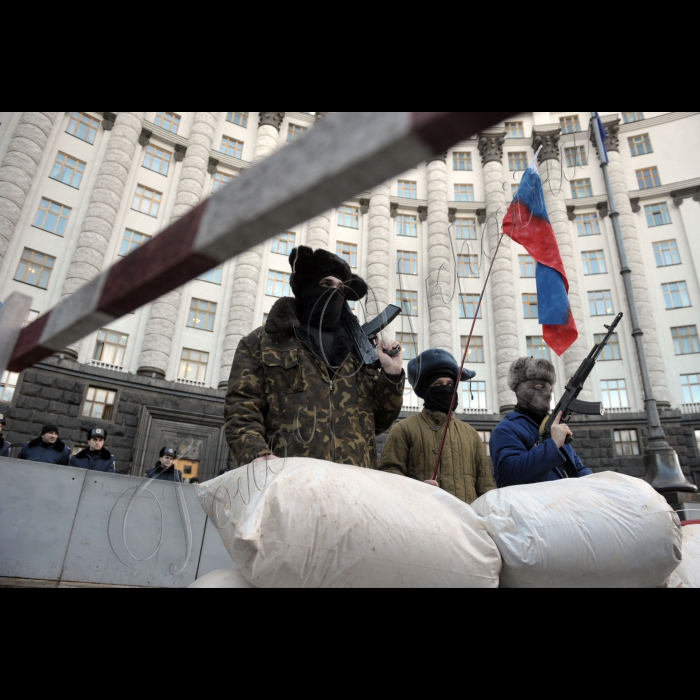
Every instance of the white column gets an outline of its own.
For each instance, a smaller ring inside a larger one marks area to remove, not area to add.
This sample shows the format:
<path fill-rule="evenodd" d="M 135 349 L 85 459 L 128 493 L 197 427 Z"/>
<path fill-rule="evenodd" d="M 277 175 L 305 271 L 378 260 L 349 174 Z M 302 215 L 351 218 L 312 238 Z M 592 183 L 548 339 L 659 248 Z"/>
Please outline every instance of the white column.
<path fill-rule="evenodd" d="M 320 249 L 328 250 L 330 237 L 330 219 L 331 213 L 327 212 L 310 220 L 308 228 L 306 245 L 315 250 Z"/>
<path fill-rule="evenodd" d="M 0 266 L 1 266 L 33 180 L 47 144 L 48 137 L 59 112 L 23 112 L 0 166 Z"/>
<path fill-rule="evenodd" d="M 210 154 L 220 112 L 196 112 L 183 165 L 170 224 L 174 223 L 194 209 L 204 198 L 204 185 L 207 175 Z M 139 374 L 165 377 L 172 351 L 172 340 L 174 336 L 182 299 L 183 286 L 158 299 L 151 307 L 147 329 L 139 359 Z"/>
<path fill-rule="evenodd" d="M 494 318 L 498 399 L 500 413 L 507 413 L 515 407 L 516 399 L 508 384 L 508 375 L 512 363 L 518 359 L 520 346 L 517 313 L 520 306 L 517 301 L 513 273 L 512 246 L 502 245 L 494 262 L 490 285 Z M 506 132 L 485 132 L 479 136 L 479 148 L 484 166 L 488 250 L 492 255 L 498 246 L 503 220 L 509 206 L 506 195 L 506 186 L 502 162 Z M 483 270 L 487 271 L 490 260 L 485 259 L 480 261 Z"/>
<path fill-rule="evenodd" d="M 391 255 L 391 222 L 390 199 L 390 185 L 384 184 L 376 187 L 371 191 L 369 209 L 369 227 L 366 281 L 370 290 L 366 301 L 367 311 L 367 319 L 372 321 L 389 303 L 389 287 Z"/>
<path fill-rule="evenodd" d="M 240 340 L 252 332 L 255 309 L 262 270 L 262 263 L 265 243 L 248 251 L 237 258 L 234 276 L 233 291 L 222 357 L 219 388 L 223 388 L 227 385 L 236 349 Z M 279 140 L 279 133 L 285 112 L 260 112 L 258 135 L 254 161 L 256 162 L 270 156 L 276 150 Z"/>
<path fill-rule="evenodd" d="M 670 406 L 670 393 L 657 331 L 639 235 L 636 225 L 636 218 L 633 213 L 626 178 L 619 147 L 619 119 L 613 122 L 605 121 L 608 134 L 606 145 L 608 150 L 610 162 L 608 170 L 614 195 L 629 265 L 636 304 L 643 336 L 644 347 L 655 399 L 660 406 Z"/>
<path fill-rule="evenodd" d="M 586 332 L 585 320 L 577 273 L 578 263 L 571 225 L 567 214 L 565 185 L 560 161 L 559 144 L 561 129 L 559 125 L 549 125 L 533 129 L 533 147 L 536 152 L 542 146 L 539 161 L 539 169 L 544 188 L 545 203 L 559 246 L 569 283 L 569 299 L 572 311 L 579 333 L 579 337 L 572 347 L 563 355 L 566 377 L 558 377 L 558 390 L 562 389 L 568 379 L 573 376 L 589 353 L 593 344 Z M 588 385 L 580 396 L 581 400 L 593 401 L 593 395 Z"/>
<path fill-rule="evenodd" d="M 428 300 L 430 312 L 430 348 L 442 349 L 454 355 L 452 324 L 451 298 L 454 287 L 454 277 L 455 273 L 449 236 L 449 213 L 447 189 L 447 168 L 446 164 L 447 154 L 445 153 L 428 163 L 428 235 L 429 257 Z"/>

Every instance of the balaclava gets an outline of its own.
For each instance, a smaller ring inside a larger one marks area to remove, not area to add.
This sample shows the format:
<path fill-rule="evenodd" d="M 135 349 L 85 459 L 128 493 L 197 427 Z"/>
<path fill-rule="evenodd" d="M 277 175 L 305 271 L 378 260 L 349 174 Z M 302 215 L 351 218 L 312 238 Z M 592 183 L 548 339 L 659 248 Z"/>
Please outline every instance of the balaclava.
<path fill-rule="evenodd" d="M 415 394 L 425 401 L 425 407 L 429 410 L 448 413 L 454 393 L 454 387 L 431 387 L 430 385 L 440 378 L 450 377 L 456 385 L 460 369 L 458 362 L 451 354 L 441 349 L 429 349 L 408 363 L 408 378 Z M 465 368 L 462 373 L 461 381 L 465 382 L 474 378 L 476 373 Z M 457 409 L 459 395 L 456 394 L 454 408 Z"/>
<path fill-rule="evenodd" d="M 429 410 L 448 414 L 454 397 L 454 410 L 456 410 L 459 404 L 459 392 L 455 397 L 456 374 L 444 371 L 440 371 L 429 375 L 426 382 L 428 386 L 425 402 L 425 407 Z M 435 386 L 431 386 L 436 380 L 448 377 L 453 380 L 453 385 Z"/>
<path fill-rule="evenodd" d="M 325 331 L 335 331 L 340 324 L 342 312 L 345 302 L 345 296 L 340 290 L 320 287 L 318 283 L 328 275 L 321 275 L 315 284 L 307 285 L 299 289 L 297 294 L 298 316 L 303 330 L 310 326 L 315 332 L 320 328 Z"/>
<path fill-rule="evenodd" d="M 509 373 L 509 386 L 516 394 L 518 401 L 518 407 L 543 417 L 550 411 L 553 387 L 556 382 L 556 373 L 553 364 L 545 359 L 529 357 L 516 360 L 511 367 Z M 542 386 L 538 391 L 537 386 Z"/>

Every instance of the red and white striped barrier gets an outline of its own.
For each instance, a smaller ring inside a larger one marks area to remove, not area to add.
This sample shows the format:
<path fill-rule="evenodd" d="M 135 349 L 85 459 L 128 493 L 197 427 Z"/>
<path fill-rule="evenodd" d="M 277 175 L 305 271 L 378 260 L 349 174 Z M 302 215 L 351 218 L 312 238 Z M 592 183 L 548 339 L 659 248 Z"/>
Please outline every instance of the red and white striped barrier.
<path fill-rule="evenodd" d="M 454 144 L 517 114 L 513 112 L 344 112 L 318 123 L 306 136 L 259 163 L 132 254 L 128 255 L 22 331 L 7 368 L 18 373 L 96 330 L 154 300 L 233 257 L 294 226 L 306 221 L 450 148 Z"/>

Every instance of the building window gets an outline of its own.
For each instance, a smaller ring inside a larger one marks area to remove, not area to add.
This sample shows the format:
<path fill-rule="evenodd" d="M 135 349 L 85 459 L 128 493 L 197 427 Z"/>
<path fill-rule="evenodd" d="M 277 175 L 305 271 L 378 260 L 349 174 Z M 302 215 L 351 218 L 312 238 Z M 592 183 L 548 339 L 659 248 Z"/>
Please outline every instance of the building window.
<path fill-rule="evenodd" d="M 536 270 L 535 263 L 534 259 L 529 255 L 519 255 L 520 278 L 535 278 L 536 274 Z"/>
<path fill-rule="evenodd" d="M 223 136 L 220 148 L 220 153 L 225 154 L 237 159 L 242 159 L 243 142 L 227 136 Z"/>
<path fill-rule="evenodd" d="M 622 379 L 620 380 L 605 380 L 601 381 L 601 388 L 603 404 L 606 409 L 612 409 L 629 408 L 628 394 L 626 388 L 626 381 Z"/>
<path fill-rule="evenodd" d="M 132 205 L 132 209 L 157 219 L 163 195 L 159 192 L 150 189 L 138 184 Z"/>
<path fill-rule="evenodd" d="M 35 321 L 39 316 L 41 312 L 34 310 L 30 310 L 27 315 L 27 317 L 23 325 L 23 328 L 29 325 Z"/>
<path fill-rule="evenodd" d="M 600 357 L 600 361 L 613 361 L 622 360 L 618 334 L 613 334 L 613 335 L 604 349 Z M 603 341 L 607 334 L 595 334 L 594 339 L 595 343 L 598 345 L 603 342 Z"/>
<path fill-rule="evenodd" d="M 521 171 L 525 170 L 528 166 L 527 159 L 527 152 L 516 152 L 508 154 L 509 166 L 510 171 Z"/>
<path fill-rule="evenodd" d="M 57 156 L 51 173 L 50 178 L 77 189 L 79 188 L 85 169 L 86 163 L 59 152 Z"/>
<path fill-rule="evenodd" d="M 690 307 L 691 305 L 686 282 L 682 281 L 662 285 L 666 309 L 670 310 L 679 308 Z"/>
<path fill-rule="evenodd" d="M 413 199 L 417 199 L 417 183 L 410 181 L 404 181 L 398 180 L 397 196 L 400 198 Z"/>
<path fill-rule="evenodd" d="M 271 244 L 271 252 L 286 256 L 290 255 L 296 244 L 296 234 L 293 232 L 285 232 L 274 237 Z"/>
<path fill-rule="evenodd" d="M 150 145 L 146 149 L 146 153 L 143 166 L 145 168 L 167 177 L 172 157 L 172 153 L 163 149 Z"/>
<path fill-rule="evenodd" d="M 397 274 L 416 275 L 418 274 L 417 265 L 417 261 L 418 253 L 411 251 L 397 251 Z"/>
<path fill-rule="evenodd" d="M 42 198 L 33 226 L 54 234 L 59 236 L 63 236 L 72 210 L 68 207 L 44 198 Z"/>
<path fill-rule="evenodd" d="M 191 304 L 187 325 L 187 327 L 210 332 L 214 332 L 214 325 L 217 308 L 217 304 L 215 303 L 193 298 Z"/>
<path fill-rule="evenodd" d="M 456 171 L 473 171 L 472 158 L 472 154 L 468 152 L 455 152 L 453 155 L 453 169 Z"/>
<path fill-rule="evenodd" d="M 511 186 L 511 194 L 514 198 L 517 193 L 518 193 L 520 185 L 516 183 L 512 183 Z"/>
<path fill-rule="evenodd" d="M 647 219 L 648 227 L 654 227 L 671 224 L 670 216 L 667 205 L 663 203 L 644 206 Z"/>
<path fill-rule="evenodd" d="M 480 336 L 472 336 L 467 357 L 467 363 L 473 364 L 485 362 L 484 345 L 484 339 Z M 464 356 L 468 336 L 461 336 L 461 355 Z"/>
<path fill-rule="evenodd" d="M 676 355 L 696 354 L 700 352 L 700 342 L 698 336 L 697 326 L 693 325 L 692 326 L 676 327 L 671 329 L 674 345 Z"/>
<path fill-rule="evenodd" d="M 121 245 L 119 255 L 123 257 L 139 248 L 151 239 L 151 236 L 126 229 Z"/>
<path fill-rule="evenodd" d="M 463 405 L 466 410 L 487 410 L 486 391 L 486 383 L 482 381 L 473 381 L 469 383 L 468 388 L 463 390 Z"/>
<path fill-rule="evenodd" d="M 287 138 L 287 142 L 291 143 L 295 141 L 303 135 L 308 129 L 308 128 L 293 124 L 290 124 L 288 130 Z"/>
<path fill-rule="evenodd" d="M 539 337 L 527 337 L 526 340 L 527 352 L 528 356 L 540 359 L 545 359 L 551 362 L 551 351 L 549 347 L 545 342 L 543 337 Z"/>
<path fill-rule="evenodd" d="M 587 177 L 583 179 L 575 180 L 571 180 L 572 196 L 575 199 L 584 198 L 593 196 L 591 182 Z"/>
<path fill-rule="evenodd" d="M 355 244 L 337 241 L 336 246 L 336 255 L 345 261 L 352 268 L 357 268 L 357 256 L 358 246 Z"/>
<path fill-rule="evenodd" d="M 0 401 L 10 403 L 13 399 L 14 395 L 19 379 L 19 373 L 13 373 L 4 371 L 0 380 Z"/>
<path fill-rule="evenodd" d="M 458 277 L 463 278 L 479 278 L 480 274 L 478 255 L 466 254 L 459 254 L 457 257 Z"/>
<path fill-rule="evenodd" d="M 290 279 L 290 274 L 271 270 L 268 272 L 267 295 L 279 298 L 291 296 Z"/>
<path fill-rule="evenodd" d="M 249 112 L 228 112 L 226 119 L 229 122 L 247 129 L 249 116 Z"/>
<path fill-rule="evenodd" d="M 233 180 L 233 176 L 229 174 L 222 173 L 217 171 L 213 179 L 212 193 L 217 193 L 220 189 Z"/>
<path fill-rule="evenodd" d="M 122 366 L 129 336 L 119 332 L 103 329 L 98 332 L 95 350 L 93 354 L 93 360 L 107 364 L 117 366 Z"/>
<path fill-rule="evenodd" d="M 206 380 L 206 375 L 209 357 L 209 353 L 185 348 L 182 353 L 178 374 L 178 378 L 188 381 L 204 384 Z"/>
<path fill-rule="evenodd" d="M 338 208 L 338 225 L 344 227 L 359 229 L 359 208 L 351 206 L 342 206 Z"/>
<path fill-rule="evenodd" d="M 174 113 L 164 112 L 158 112 L 155 119 L 155 125 L 174 134 L 178 133 L 181 120 L 180 116 Z"/>
<path fill-rule="evenodd" d="M 397 300 L 396 305 L 400 307 L 404 315 L 411 316 L 418 316 L 418 293 L 414 291 L 401 290 L 397 290 L 396 297 Z"/>
<path fill-rule="evenodd" d="M 47 289 L 52 270 L 57 258 L 26 248 L 24 248 L 18 268 L 14 280 L 43 289 Z"/>
<path fill-rule="evenodd" d="M 611 291 L 607 290 L 588 292 L 589 311 L 591 316 L 599 316 L 610 315 L 614 313 L 612 300 Z"/>
<path fill-rule="evenodd" d="M 524 127 L 523 122 L 506 122 L 505 126 L 508 138 L 524 138 Z"/>
<path fill-rule="evenodd" d="M 576 216 L 576 222 L 579 237 L 586 236 L 601 235 L 597 214 L 593 213 L 589 213 Z"/>
<path fill-rule="evenodd" d="M 623 123 L 626 124 L 644 120 L 644 116 L 643 112 L 622 112 Z"/>
<path fill-rule="evenodd" d="M 538 304 L 538 294 L 523 294 L 522 298 L 524 319 L 539 319 Z"/>
<path fill-rule="evenodd" d="M 562 130 L 562 134 L 566 134 L 577 133 L 581 131 L 579 116 L 575 115 L 576 116 L 569 116 L 560 118 L 560 122 Z"/>
<path fill-rule="evenodd" d="M 474 186 L 470 184 L 455 184 L 454 187 L 454 194 L 456 202 L 474 202 Z"/>
<path fill-rule="evenodd" d="M 460 294 L 459 314 L 461 319 L 474 319 L 478 309 L 478 314 L 476 318 L 481 319 L 482 317 L 480 303 L 480 294 Z"/>
<path fill-rule="evenodd" d="M 582 253 L 584 271 L 584 275 L 589 275 L 606 274 L 607 272 L 603 250 L 599 251 L 591 251 Z"/>
<path fill-rule="evenodd" d="M 418 353 L 417 334 L 409 333 L 396 333 L 396 341 L 401 345 L 403 353 L 403 359 L 408 360 L 417 359 Z"/>
<path fill-rule="evenodd" d="M 95 387 L 88 387 L 86 400 L 83 409 L 83 416 L 108 421 L 112 421 L 116 402 L 116 392 Z"/>
<path fill-rule="evenodd" d="M 646 189 L 660 186 L 661 184 L 657 166 L 636 171 L 637 180 L 638 180 L 639 189 Z"/>
<path fill-rule="evenodd" d="M 491 456 L 490 449 L 490 439 L 493 431 L 477 431 L 477 433 L 484 444 L 486 454 L 489 458 Z"/>
<path fill-rule="evenodd" d="M 457 240 L 477 240 L 477 235 L 476 218 L 457 218 L 454 223 L 455 233 Z"/>
<path fill-rule="evenodd" d="M 587 162 L 586 149 L 582 146 L 578 146 L 574 147 L 565 148 L 565 156 L 567 165 L 569 168 L 587 166 Z"/>
<path fill-rule="evenodd" d="M 76 137 L 92 145 L 94 144 L 95 139 L 100 123 L 98 120 L 83 112 L 71 112 L 71 116 L 68 124 L 67 133 Z"/>
<path fill-rule="evenodd" d="M 681 383 L 682 387 L 684 404 L 696 404 L 700 403 L 700 374 L 681 375 Z"/>
<path fill-rule="evenodd" d="M 638 436 L 638 432 L 635 430 L 614 430 L 615 451 L 617 456 L 640 456 L 640 448 Z"/>
<path fill-rule="evenodd" d="M 399 215 L 396 217 L 397 225 L 397 235 L 407 237 L 417 237 L 417 217 L 409 215 Z"/>
<path fill-rule="evenodd" d="M 633 136 L 628 139 L 631 151 L 632 157 L 635 157 L 647 154 L 653 153 L 653 151 L 650 140 L 649 134 L 645 134 L 643 135 Z"/>
<path fill-rule="evenodd" d="M 657 267 L 662 267 L 682 264 L 677 246 L 676 240 L 660 241 L 653 244 L 654 251 Z"/>
<path fill-rule="evenodd" d="M 221 286 L 223 270 L 223 265 L 220 265 L 209 271 L 201 275 L 196 279 Z"/>

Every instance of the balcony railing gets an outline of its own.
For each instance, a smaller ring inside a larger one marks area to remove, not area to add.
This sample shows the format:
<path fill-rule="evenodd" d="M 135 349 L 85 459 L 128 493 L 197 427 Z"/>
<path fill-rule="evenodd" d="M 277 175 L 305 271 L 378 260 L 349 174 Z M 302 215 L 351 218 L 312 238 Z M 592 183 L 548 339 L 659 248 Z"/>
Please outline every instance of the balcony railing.
<path fill-rule="evenodd" d="M 208 385 L 206 383 L 183 379 L 182 378 L 178 378 L 177 377 L 176 382 L 192 386 L 203 387 L 207 387 Z"/>
<path fill-rule="evenodd" d="M 94 367 L 116 371 L 122 372 L 124 371 L 123 367 L 101 362 L 94 360 L 90 360 L 87 364 Z"/>
<path fill-rule="evenodd" d="M 632 413 L 632 407 L 616 407 L 614 408 L 605 408 L 605 414 L 627 414 Z"/>
<path fill-rule="evenodd" d="M 693 403 L 689 404 L 682 404 L 682 412 L 686 414 L 691 414 L 700 413 L 700 403 Z"/>

